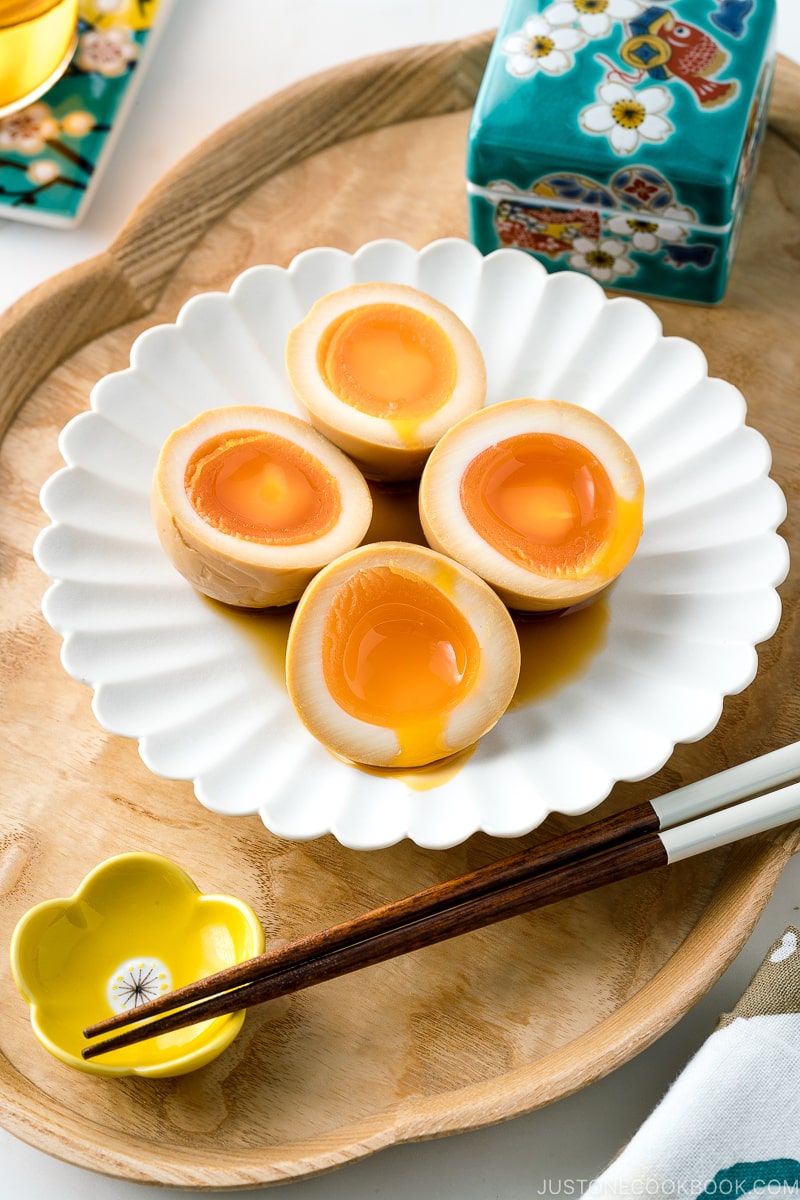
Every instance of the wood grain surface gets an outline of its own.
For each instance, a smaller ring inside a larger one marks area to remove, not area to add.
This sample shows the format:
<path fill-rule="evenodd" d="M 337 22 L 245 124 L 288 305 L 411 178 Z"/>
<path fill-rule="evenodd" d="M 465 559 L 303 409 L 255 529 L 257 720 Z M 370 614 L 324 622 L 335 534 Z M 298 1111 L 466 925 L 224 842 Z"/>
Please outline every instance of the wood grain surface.
<path fill-rule="evenodd" d="M 86 408 L 89 389 L 105 373 L 126 367 L 132 340 L 149 325 L 174 320 L 181 305 L 196 292 L 226 288 L 244 268 L 264 261 L 285 265 L 302 249 L 326 243 L 351 251 L 373 237 L 394 236 L 420 247 L 438 236 L 465 235 L 464 152 L 469 111 L 490 43 L 489 35 L 465 43 L 414 50 L 362 62 L 303 83 L 261 105 L 215 135 L 155 189 L 108 252 L 39 288 L 10 309 L 0 324 L 0 496 L 0 594 L 3 755 L 0 844 L 0 924 L 5 947 L 18 917 L 40 899 L 71 894 L 88 870 L 112 854 L 140 848 L 166 854 L 186 868 L 202 890 L 235 893 L 253 905 L 274 945 L 465 871 L 576 824 L 560 817 L 516 843 L 478 836 L 451 851 L 427 851 L 407 843 L 371 853 L 350 852 L 328 837 L 296 845 L 271 836 L 256 817 L 231 819 L 202 810 L 187 783 L 158 779 L 145 770 L 134 743 L 106 734 L 92 717 L 90 690 L 69 678 L 59 663 L 60 642 L 39 613 L 45 581 L 31 559 L 33 539 L 46 522 L 38 502 L 39 486 L 61 464 L 56 437 L 67 420 Z M 0 1121 L 17 1136 L 69 1162 L 124 1178 L 195 1188 L 249 1188 L 325 1171 L 391 1144 L 482 1126 L 549 1103 L 612 1070 L 649 1045 L 706 992 L 743 946 L 800 834 L 787 830 L 648 874 L 272 1002 L 248 1014 L 242 1033 L 220 1060 L 177 1080 L 108 1080 L 85 1076 L 56 1062 L 37 1043 L 5 962 L 0 979 Z M 743 389 L 752 423 L 774 448 L 774 476 L 787 495 L 790 514 L 783 531 L 793 552 L 799 547 L 797 463 L 800 459 L 798 296 L 800 244 L 800 69 L 781 62 L 766 141 L 728 297 L 714 310 L 656 302 L 666 333 L 691 337 L 705 351 L 712 371 Z M 759 676 L 742 695 L 727 699 L 719 726 L 700 743 L 679 747 L 661 773 L 645 783 L 619 785 L 600 811 L 607 814 L 798 737 L 798 583 L 794 571 L 781 590 L 785 610 L 778 633 L 760 650 Z"/>

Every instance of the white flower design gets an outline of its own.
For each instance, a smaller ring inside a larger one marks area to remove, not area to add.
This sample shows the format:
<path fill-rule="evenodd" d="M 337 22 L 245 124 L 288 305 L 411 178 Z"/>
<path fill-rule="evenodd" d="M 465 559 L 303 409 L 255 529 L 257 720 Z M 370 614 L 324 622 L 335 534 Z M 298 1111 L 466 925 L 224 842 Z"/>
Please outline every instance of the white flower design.
<path fill-rule="evenodd" d="M 783 935 L 779 946 L 775 948 L 770 956 L 769 961 L 773 963 L 778 963 L 788 958 L 798 950 L 798 938 L 796 932 L 792 929 L 788 929 Z"/>
<path fill-rule="evenodd" d="M 118 26 L 107 29 L 91 29 L 82 35 L 75 64 L 83 71 L 100 74 L 108 78 L 119 77 L 127 71 L 131 61 L 137 57 L 139 46 L 129 29 Z"/>
<path fill-rule="evenodd" d="M 635 273 L 636 267 L 625 255 L 626 245 L 615 239 L 605 239 L 596 241 L 580 237 L 573 242 L 573 253 L 569 260 L 569 265 L 575 270 L 590 274 L 601 283 L 609 283 L 619 276 L 629 276 Z"/>
<path fill-rule="evenodd" d="M 588 38 L 601 38 L 607 36 L 612 29 L 614 20 L 628 20 L 642 11 L 643 3 L 638 0 L 557 0 L 544 11 L 547 18 L 553 25 L 573 24 L 577 23 Z"/>
<path fill-rule="evenodd" d="M 647 252 L 652 252 L 658 249 L 662 242 L 675 243 L 684 240 L 687 235 L 688 230 L 674 221 L 661 220 L 642 215 L 632 215 L 617 215 L 607 222 L 609 231 L 617 235 L 629 238 L 634 248 Z"/>
<path fill-rule="evenodd" d="M 40 153 L 45 147 L 46 141 L 56 136 L 59 131 L 58 121 L 54 118 L 48 105 L 41 103 L 34 103 L 0 121 L 0 149 L 11 150 L 26 155 L 32 156 Z"/>
<path fill-rule="evenodd" d="M 59 177 L 60 169 L 57 163 L 51 159 L 45 158 L 34 160 L 28 167 L 26 173 L 26 177 L 33 183 L 40 186 L 48 184 L 52 182 Z"/>
<path fill-rule="evenodd" d="M 662 114 L 671 106 L 672 98 L 667 90 L 660 86 L 652 86 L 636 91 L 624 83 L 606 82 L 598 88 L 599 103 L 590 106 L 582 111 L 579 116 L 580 124 L 584 131 L 594 135 L 604 135 L 608 137 L 615 152 L 619 154 L 631 154 L 643 141 L 656 143 L 665 141 L 673 131 L 673 126 Z"/>
<path fill-rule="evenodd" d="M 522 30 L 507 36 L 502 45 L 502 51 L 508 56 L 507 69 L 513 75 L 523 78 L 529 77 L 540 71 L 548 75 L 560 75 L 571 69 L 574 64 L 574 52 L 585 43 L 585 36 L 580 30 L 569 28 L 554 28 L 543 15 L 534 15 L 525 20 Z"/>
<path fill-rule="evenodd" d="M 695 211 L 687 207 L 679 207 L 676 204 L 664 209 L 659 219 L 663 222 L 667 220 L 680 226 L 687 225 L 691 225 L 697 223 L 698 217 Z M 689 231 L 683 230 L 684 235 Z"/>
<path fill-rule="evenodd" d="M 61 121 L 61 128 L 63 132 L 73 137 L 83 137 L 93 129 L 97 121 L 93 114 L 85 110 L 76 110 L 65 114 Z"/>
<path fill-rule="evenodd" d="M 110 1006 L 115 1013 L 122 1012 L 135 1008 L 171 989 L 172 984 L 171 975 L 168 968 L 160 959 L 149 957 L 133 959 L 122 964 L 108 980 L 106 994 Z"/>

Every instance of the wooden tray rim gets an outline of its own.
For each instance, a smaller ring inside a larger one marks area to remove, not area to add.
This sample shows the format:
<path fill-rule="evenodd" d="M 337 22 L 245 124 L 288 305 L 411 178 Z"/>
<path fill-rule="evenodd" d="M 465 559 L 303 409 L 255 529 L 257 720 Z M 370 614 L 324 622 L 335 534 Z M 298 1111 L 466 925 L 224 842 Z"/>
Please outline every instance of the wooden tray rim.
<path fill-rule="evenodd" d="M 71 353 L 105 333 L 150 312 L 185 255 L 216 222 L 260 183 L 330 145 L 392 124 L 466 109 L 472 105 L 494 35 L 492 31 L 459 42 L 435 44 L 366 58 L 319 74 L 281 91 L 221 128 L 178 164 L 146 196 L 109 249 L 43 283 L 14 304 L 0 320 L 0 372 L 5 384 L 0 403 L 0 441 L 30 393 Z M 274 1147 L 227 1152 L 217 1166 L 198 1166 L 191 1147 L 166 1146 L 159 1164 L 143 1156 L 137 1137 L 120 1138 L 43 1097 L 35 1086 L 0 1055 L 0 1124 L 23 1141 L 73 1165 L 117 1177 L 181 1188 L 250 1188 L 318 1174 L 392 1145 L 478 1128 L 539 1108 L 582 1088 L 635 1056 L 668 1030 L 711 987 L 738 954 L 758 920 L 790 855 L 800 847 L 800 827 L 750 841 L 731 855 L 704 915 L 669 961 L 622 1008 L 561 1050 L 495 1079 L 423 1100 L 408 1100 L 306 1145 L 308 1153 L 291 1156 Z M 33 328 L 45 319 L 54 334 L 34 360 L 27 352 Z M 795 94 L 800 84 L 800 67 L 781 59 L 778 74 Z M 280 127 L 295 128 L 299 117 L 314 115 L 307 140 L 287 139 Z M 200 186 L 206 203 L 201 217 L 190 199 Z M 794 144 L 778 114 L 771 127 Z M 384 85 L 388 71 L 398 84 L 389 100 Z M 239 173 L 233 163 L 247 161 L 251 174 Z"/>

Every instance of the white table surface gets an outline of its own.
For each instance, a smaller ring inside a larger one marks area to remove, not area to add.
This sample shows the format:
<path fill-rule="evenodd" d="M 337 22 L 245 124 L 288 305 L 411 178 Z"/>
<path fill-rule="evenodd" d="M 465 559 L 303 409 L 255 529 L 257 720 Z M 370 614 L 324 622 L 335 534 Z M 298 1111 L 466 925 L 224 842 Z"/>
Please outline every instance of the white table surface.
<path fill-rule="evenodd" d="M 265 0 L 175 0 L 138 96 L 82 225 L 66 232 L 0 220 L 0 312 L 41 281 L 102 250 L 113 239 L 137 203 L 161 176 L 216 128 L 266 96 L 303 77 L 368 54 L 419 43 L 453 39 L 496 26 L 505 0 Z M 732 1007 L 775 938 L 790 924 L 800 924 L 800 854 L 788 866 L 765 913 L 741 954 L 710 993 L 654 1046 L 604 1080 L 556 1104 L 489 1129 L 388 1150 L 324 1176 L 289 1184 L 291 1200 L 414 1200 L 429 1196 L 467 1200 L 513 1200 L 551 1194 L 579 1196 L 639 1126 L 684 1064 L 712 1030 L 720 1013 Z M 224 1194 L 179 1192 L 102 1177 L 49 1157 L 0 1129 L 0 1196 L 13 1200 L 153 1200 L 167 1196 Z M 800 7 L 797 0 L 779 0 L 779 51 L 800 62 Z M 249 1193 L 258 1197 L 274 1191 L 266 1188 Z"/>

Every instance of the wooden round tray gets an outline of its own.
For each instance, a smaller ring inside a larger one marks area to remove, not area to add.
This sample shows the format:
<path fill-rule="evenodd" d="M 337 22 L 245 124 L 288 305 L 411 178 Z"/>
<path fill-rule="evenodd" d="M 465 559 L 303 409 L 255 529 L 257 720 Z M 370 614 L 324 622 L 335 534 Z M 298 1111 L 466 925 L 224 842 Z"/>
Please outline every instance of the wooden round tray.
<path fill-rule="evenodd" d="M 92 717 L 90 690 L 69 678 L 59 663 L 60 642 L 39 613 L 46 582 L 31 560 L 31 545 L 46 521 L 38 505 L 38 487 L 61 464 L 55 439 L 64 422 L 84 408 L 93 381 L 127 365 L 130 344 L 144 327 L 174 319 L 181 304 L 198 291 L 227 288 L 238 273 L 259 261 L 284 264 L 309 245 L 332 244 L 350 251 L 371 238 L 394 235 L 420 247 L 437 236 L 465 235 L 464 152 L 468 118 L 491 40 L 489 34 L 469 41 L 390 54 L 316 77 L 269 100 L 213 136 L 152 192 L 109 251 L 41 287 L 13 307 L 0 324 L 3 656 L 0 676 L 5 736 L 0 853 L 0 917 L 5 946 L 21 913 L 41 899 L 71 894 L 88 870 L 110 855 L 134 849 L 157 850 L 181 863 L 204 891 L 232 892 L 253 904 L 271 940 L 292 937 L 495 858 L 567 825 L 559 818 L 513 846 L 481 835 L 448 852 L 424 851 L 408 843 L 372 853 L 349 852 L 329 837 L 294 845 L 271 836 L 257 818 L 225 819 L 202 810 L 187 783 L 154 778 L 143 765 L 133 742 L 107 735 Z M 130 1179 L 197 1188 L 234 1188 L 274 1183 L 327 1170 L 391 1144 L 487 1125 L 546 1104 L 609 1072 L 648 1046 L 707 991 L 738 952 L 761 912 L 800 832 L 784 830 L 450 942 L 251 1011 L 239 1038 L 216 1063 L 178 1080 L 111 1080 L 83 1076 L 52 1059 L 33 1038 L 25 1005 L 3 967 L 0 1045 L 0 1120 L 19 1138 L 74 1164 Z M 742 387 L 753 423 L 774 446 L 774 475 L 789 497 L 788 542 L 799 545 L 796 465 L 800 458 L 797 230 L 800 226 L 800 70 L 782 62 L 770 126 L 728 298 L 715 310 L 655 303 L 668 333 L 689 336 L 706 351 L 712 372 Z M 618 786 L 602 809 L 609 812 L 796 738 L 800 647 L 796 575 L 783 586 L 784 615 L 778 633 L 761 649 L 759 675 L 743 695 L 727 700 L 721 723 L 703 742 L 680 747 L 654 780 Z"/>

